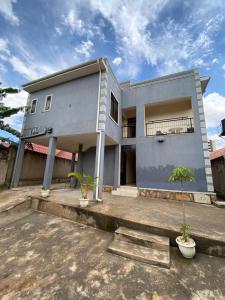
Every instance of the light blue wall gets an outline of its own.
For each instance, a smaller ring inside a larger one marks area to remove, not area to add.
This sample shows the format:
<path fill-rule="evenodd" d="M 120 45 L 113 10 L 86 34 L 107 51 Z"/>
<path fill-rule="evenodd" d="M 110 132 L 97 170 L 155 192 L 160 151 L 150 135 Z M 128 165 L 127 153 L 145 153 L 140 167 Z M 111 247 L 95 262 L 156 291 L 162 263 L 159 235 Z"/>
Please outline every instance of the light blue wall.
<path fill-rule="evenodd" d="M 197 104 L 195 82 L 193 73 L 188 76 L 181 78 L 177 78 L 173 80 L 157 82 L 141 87 L 123 89 L 122 94 L 122 108 L 136 106 L 136 139 L 131 139 L 131 144 L 136 143 L 136 184 L 140 187 L 166 189 L 180 189 L 179 184 L 167 182 L 173 168 L 177 166 L 183 166 L 193 168 L 196 178 L 195 182 L 186 185 L 185 190 L 203 191 L 207 191 L 207 187 L 203 154 L 203 148 L 201 140 L 200 123 Z M 170 135 L 164 137 L 165 141 L 159 144 L 156 137 L 145 137 L 145 132 L 144 128 L 145 124 L 144 117 L 145 105 L 148 104 L 178 98 L 188 97 L 190 96 L 192 100 L 192 108 L 194 116 L 195 129 L 194 133 Z M 121 144 L 129 145 L 129 138 Z"/>
<path fill-rule="evenodd" d="M 107 146 L 105 147 L 104 166 L 104 171 L 103 184 L 105 185 L 109 185 L 113 186 L 114 184 L 114 178 L 115 158 L 115 146 Z M 97 148 L 93 147 L 84 152 L 83 168 L 83 172 L 84 174 L 94 176 L 94 169 L 95 161 L 96 149 Z"/>
<path fill-rule="evenodd" d="M 27 114 L 25 125 L 25 128 L 40 127 L 53 127 L 53 135 L 58 136 L 74 134 L 90 133 L 96 131 L 96 126 L 98 94 L 99 73 L 75 80 L 55 86 L 30 94 L 30 100 L 38 98 L 37 111 L 35 114 Z M 48 112 L 44 112 L 44 107 L 46 95 L 53 94 L 51 110 Z"/>
<path fill-rule="evenodd" d="M 107 95 L 106 120 L 106 131 L 105 129 L 106 135 L 107 135 L 113 139 L 116 143 L 120 143 L 121 141 L 121 90 L 117 81 L 112 73 L 111 69 L 109 69 L 108 74 L 108 78 Z M 118 124 L 115 123 L 110 116 L 111 96 L 111 92 L 113 93 L 117 100 L 119 105 L 118 107 L 119 113 Z"/>

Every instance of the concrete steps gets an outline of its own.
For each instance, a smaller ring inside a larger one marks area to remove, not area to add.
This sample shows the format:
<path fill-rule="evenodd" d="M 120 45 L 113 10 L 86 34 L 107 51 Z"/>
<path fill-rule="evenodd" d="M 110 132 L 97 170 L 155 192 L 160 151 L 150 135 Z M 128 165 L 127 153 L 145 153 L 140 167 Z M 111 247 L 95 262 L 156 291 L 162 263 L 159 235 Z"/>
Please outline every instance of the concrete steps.
<path fill-rule="evenodd" d="M 155 235 L 143 231 L 139 231 L 132 229 L 124 227 L 119 227 L 115 232 L 114 240 L 108 248 L 109 252 L 129 258 L 145 263 L 163 267 L 168 268 L 170 267 L 170 253 L 169 238 Z"/>
<path fill-rule="evenodd" d="M 112 191 L 112 195 L 120 196 L 133 197 L 135 198 L 138 197 L 139 194 L 138 189 L 137 187 L 129 186 L 121 186 L 115 190 Z"/>

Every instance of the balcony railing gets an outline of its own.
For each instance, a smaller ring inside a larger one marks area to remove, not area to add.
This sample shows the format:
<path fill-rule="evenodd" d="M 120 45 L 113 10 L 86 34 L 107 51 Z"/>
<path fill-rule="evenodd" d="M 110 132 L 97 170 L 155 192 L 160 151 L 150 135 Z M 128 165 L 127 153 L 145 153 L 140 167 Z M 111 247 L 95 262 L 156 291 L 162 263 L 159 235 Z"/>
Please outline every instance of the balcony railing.
<path fill-rule="evenodd" d="M 122 127 L 122 138 L 135 138 L 136 136 L 136 123 L 132 123 L 134 124 L 124 124 Z"/>
<path fill-rule="evenodd" d="M 151 136 L 160 135 L 171 134 L 192 133 L 194 132 L 193 118 L 184 117 L 180 117 L 178 118 L 173 118 L 169 119 L 159 120 L 150 121 L 145 124 L 146 128 L 146 136 Z"/>

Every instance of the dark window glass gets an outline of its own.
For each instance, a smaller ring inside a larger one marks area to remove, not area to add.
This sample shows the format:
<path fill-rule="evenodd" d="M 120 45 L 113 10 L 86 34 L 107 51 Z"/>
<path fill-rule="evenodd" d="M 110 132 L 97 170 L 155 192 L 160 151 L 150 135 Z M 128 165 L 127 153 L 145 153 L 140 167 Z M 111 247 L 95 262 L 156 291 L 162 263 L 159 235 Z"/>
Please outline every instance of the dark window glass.
<path fill-rule="evenodd" d="M 46 111 L 50 110 L 51 106 L 52 96 L 47 96 L 46 102 L 45 105 L 45 111 Z"/>
<path fill-rule="evenodd" d="M 37 100 L 35 99 L 36 100 L 32 100 L 31 108 L 30 113 L 35 113 L 36 112 Z"/>
<path fill-rule="evenodd" d="M 111 106 L 110 115 L 117 124 L 118 122 L 118 103 L 114 95 L 113 94 L 112 92 L 111 95 Z"/>

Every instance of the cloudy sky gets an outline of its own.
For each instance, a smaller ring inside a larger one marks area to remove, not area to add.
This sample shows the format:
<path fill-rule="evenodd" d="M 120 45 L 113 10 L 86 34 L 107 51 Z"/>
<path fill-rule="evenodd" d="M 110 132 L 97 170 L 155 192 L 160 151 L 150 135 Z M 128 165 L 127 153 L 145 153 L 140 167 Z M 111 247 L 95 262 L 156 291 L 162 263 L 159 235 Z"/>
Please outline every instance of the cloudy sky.
<path fill-rule="evenodd" d="M 209 75 L 211 79 L 204 98 L 206 118 L 209 138 L 217 140 L 217 148 L 225 146 L 225 141 L 218 137 L 218 127 L 221 119 L 225 118 L 225 0 L 156 0 L 152 1 L 140 0 L 108 0 L 12 0 L 1 0 L 0 9 L 0 80 L 4 86 L 9 85 L 18 87 L 23 83 L 66 67 L 98 57 L 107 57 L 120 81 L 130 79 L 135 82 L 195 67 L 199 67 L 201 75 Z M 22 92 L 18 95 L 8 97 L 8 104 L 15 105 L 25 104 L 26 98 L 26 93 Z M 17 129 L 21 129 L 22 112 L 6 121 Z"/>

